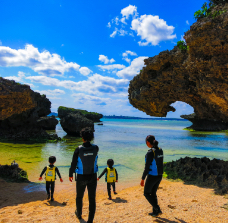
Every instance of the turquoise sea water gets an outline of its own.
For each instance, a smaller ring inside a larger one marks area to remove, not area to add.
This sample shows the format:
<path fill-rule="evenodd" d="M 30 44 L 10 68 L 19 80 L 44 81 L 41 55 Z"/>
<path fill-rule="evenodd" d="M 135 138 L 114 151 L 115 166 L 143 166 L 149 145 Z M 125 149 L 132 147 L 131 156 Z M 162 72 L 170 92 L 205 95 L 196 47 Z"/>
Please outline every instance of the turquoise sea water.
<path fill-rule="evenodd" d="M 148 149 L 145 143 L 145 137 L 150 134 L 155 136 L 159 142 L 159 146 L 163 148 L 164 152 L 165 162 L 175 160 L 185 156 L 196 157 L 201 157 L 206 156 L 211 159 L 215 158 L 219 159 L 228 160 L 228 133 L 218 132 L 211 133 L 207 132 L 190 132 L 182 129 L 192 124 L 188 121 L 182 120 L 164 120 L 160 119 L 156 120 L 126 119 L 111 119 L 103 118 L 102 120 L 104 125 L 99 125 L 95 124 L 95 138 L 93 143 L 98 145 L 100 150 L 98 162 L 99 166 L 99 174 L 105 168 L 107 159 L 111 158 L 115 161 L 115 166 L 119 174 L 120 182 L 130 183 L 136 180 L 139 181 L 144 168 L 145 155 Z M 48 156 L 55 155 L 57 158 L 56 166 L 58 166 L 65 182 L 68 183 L 68 173 L 73 153 L 76 147 L 81 144 L 81 138 L 68 137 L 59 124 L 57 124 L 56 133 L 61 137 L 65 137 L 68 142 L 52 143 L 20 144 L 6 143 L 0 143 L 0 164 L 10 164 L 14 159 L 24 169 L 28 172 L 30 181 L 36 182 L 42 169 L 48 164 Z"/>

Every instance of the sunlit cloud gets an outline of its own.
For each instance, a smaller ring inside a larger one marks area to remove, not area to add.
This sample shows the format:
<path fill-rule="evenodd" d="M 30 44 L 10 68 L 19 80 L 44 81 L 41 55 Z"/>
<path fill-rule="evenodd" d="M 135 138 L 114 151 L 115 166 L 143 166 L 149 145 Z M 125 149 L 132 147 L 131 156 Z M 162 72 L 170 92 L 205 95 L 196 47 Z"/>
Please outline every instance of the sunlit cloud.
<path fill-rule="evenodd" d="M 11 49 L 10 47 L 0 46 L 0 66 L 7 67 L 20 67 L 18 66 L 28 67 L 32 69 L 36 72 L 43 75 L 50 76 L 61 76 L 66 72 L 70 71 L 71 69 L 74 70 L 78 71 L 80 67 L 81 66 L 76 63 L 70 62 L 66 62 L 64 58 L 62 58 L 57 54 L 52 54 L 48 51 L 39 52 L 38 48 L 35 48 L 33 45 L 27 44 L 24 49 Z"/>

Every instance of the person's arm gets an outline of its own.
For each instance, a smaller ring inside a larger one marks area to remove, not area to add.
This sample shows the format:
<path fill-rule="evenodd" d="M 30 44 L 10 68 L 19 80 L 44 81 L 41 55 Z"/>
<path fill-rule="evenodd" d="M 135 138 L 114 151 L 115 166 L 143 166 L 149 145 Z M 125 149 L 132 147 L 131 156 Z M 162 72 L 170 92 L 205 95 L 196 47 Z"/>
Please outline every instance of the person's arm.
<path fill-rule="evenodd" d="M 116 182 L 118 182 L 118 174 L 116 169 L 115 168 L 116 176 Z"/>
<path fill-rule="evenodd" d="M 142 180 L 146 180 L 145 179 L 150 170 L 150 166 L 153 160 L 154 154 L 153 156 L 153 151 L 152 150 L 148 152 L 146 156 L 146 160 L 145 167 L 142 177 Z"/>
<path fill-rule="evenodd" d="M 105 168 L 98 178 L 98 180 L 107 172 L 107 168 Z"/>
<path fill-rule="evenodd" d="M 46 166 L 41 173 L 39 179 L 40 180 L 42 180 L 42 175 L 46 172 L 47 168 Z"/>
<path fill-rule="evenodd" d="M 70 169 L 69 170 L 69 180 L 70 178 L 73 179 L 73 174 L 75 171 L 77 165 L 79 152 L 79 148 L 76 148 L 76 149 L 73 156 Z"/>

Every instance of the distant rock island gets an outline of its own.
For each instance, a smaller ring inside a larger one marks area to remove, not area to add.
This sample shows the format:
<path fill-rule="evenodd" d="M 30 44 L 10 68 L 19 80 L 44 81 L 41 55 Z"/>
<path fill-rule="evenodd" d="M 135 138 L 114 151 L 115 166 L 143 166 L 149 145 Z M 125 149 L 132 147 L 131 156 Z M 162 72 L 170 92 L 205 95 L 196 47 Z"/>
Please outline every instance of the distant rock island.
<path fill-rule="evenodd" d="M 64 131 L 69 135 L 79 137 L 81 129 L 87 127 L 91 127 L 94 131 L 94 122 L 101 122 L 100 120 L 103 116 L 104 115 L 94 112 L 89 112 L 85 110 L 70 108 L 62 106 L 61 105 L 58 109 L 58 116 L 60 119 L 60 123 Z"/>
<path fill-rule="evenodd" d="M 195 128 L 201 131 L 228 130 L 228 58 L 227 54 L 228 50 L 228 39 L 227 35 L 228 31 L 228 5 L 227 1 L 223 1 L 224 4 L 220 4 L 212 8 L 210 16 L 199 18 L 184 35 L 186 42 L 186 47 L 182 48 L 175 46 L 171 51 L 165 50 L 158 55 L 144 60 L 146 65 L 130 82 L 128 93 L 130 103 L 136 108 L 151 116 L 166 117 L 168 112 L 176 110 L 170 105 L 178 100 L 193 106 L 195 115 L 194 120 L 190 118 L 189 120 L 194 122 L 192 128 L 199 126 L 204 123 L 200 128 Z"/>

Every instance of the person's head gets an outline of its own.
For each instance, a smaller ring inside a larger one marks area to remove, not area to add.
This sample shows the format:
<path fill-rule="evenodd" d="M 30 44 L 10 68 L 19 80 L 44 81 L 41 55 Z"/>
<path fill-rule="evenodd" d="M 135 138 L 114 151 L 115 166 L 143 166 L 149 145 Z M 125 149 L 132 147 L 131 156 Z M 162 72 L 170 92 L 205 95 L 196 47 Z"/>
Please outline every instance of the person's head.
<path fill-rule="evenodd" d="M 146 144 L 149 148 L 152 148 L 153 146 L 153 142 L 155 139 L 156 138 L 152 135 L 148 135 L 145 140 Z"/>
<path fill-rule="evenodd" d="M 80 132 L 80 135 L 85 143 L 87 140 L 89 142 L 93 140 L 94 136 L 94 134 L 92 128 L 88 127 L 85 127 L 87 128 L 83 128 Z"/>
<path fill-rule="evenodd" d="M 49 158 L 49 162 L 50 164 L 54 164 L 56 161 L 56 157 L 54 156 L 50 156 Z"/>
<path fill-rule="evenodd" d="M 114 163 L 113 159 L 108 159 L 107 162 L 107 166 L 108 164 L 109 168 L 112 168 L 114 164 Z"/>

